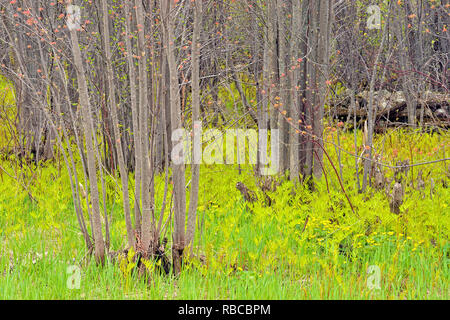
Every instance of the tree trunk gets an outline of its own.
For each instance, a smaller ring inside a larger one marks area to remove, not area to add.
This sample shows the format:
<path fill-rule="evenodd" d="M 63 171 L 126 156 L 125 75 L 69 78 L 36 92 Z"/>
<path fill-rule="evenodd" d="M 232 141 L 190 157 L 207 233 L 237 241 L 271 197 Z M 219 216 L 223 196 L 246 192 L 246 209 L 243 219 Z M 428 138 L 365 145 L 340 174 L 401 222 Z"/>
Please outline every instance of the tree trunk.
<path fill-rule="evenodd" d="M 173 266 L 175 275 L 181 273 L 182 257 L 185 245 L 185 221 L 186 205 L 185 182 L 185 163 L 177 164 L 172 160 L 173 193 L 174 215 L 174 222 L 173 245 L 172 249 L 173 253 Z M 174 4 L 172 1 L 168 4 L 165 0 L 161 0 L 161 5 L 164 24 L 163 30 L 164 36 L 164 42 L 167 47 L 165 51 L 167 56 L 170 78 L 170 115 L 172 132 L 178 129 L 182 128 L 181 117 L 179 88 L 178 75 L 175 54 L 174 38 L 173 34 L 174 24 L 174 20 L 172 11 Z"/>
<path fill-rule="evenodd" d="M 84 130 L 87 152 L 87 161 L 91 194 L 93 231 L 95 251 L 95 255 L 97 262 L 103 264 L 105 255 L 105 245 L 103 237 L 101 222 L 99 202 L 99 196 L 97 182 L 97 178 L 95 154 L 93 138 L 94 133 L 94 126 L 92 117 L 87 85 L 83 63 L 76 30 L 71 30 L 70 32 L 72 43 L 72 47 L 77 74 L 77 80 L 80 93 L 80 100 L 79 102 L 84 120 Z"/>
<path fill-rule="evenodd" d="M 106 62 L 106 74 L 109 92 L 108 93 L 108 100 L 109 110 L 111 110 L 115 145 L 117 150 L 118 159 L 118 163 L 122 185 L 123 201 L 123 207 L 127 232 L 128 243 L 129 247 L 134 247 L 134 237 L 130 213 L 130 207 L 128 187 L 128 174 L 124 159 L 124 155 L 122 147 L 119 123 L 118 119 L 115 88 L 113 71 L 111 63 L 112 56 L 110 46 L 110 39 L 108 7 L 106 0 L 101 0 L 103 29 L 103 38 Z"/>
<path fill-rule="evenodd" d="M 192 52 L 191 56 L 192 60 L 192 116 L 193 146 L 193 153 L 191 168 L 192 168 L 191 181 L 191 185 L 188 216 L 186 239 L 186 246 L 191 245 L 191 253 L 193 249 L 193 243 L 195 232 L 196 215 L 198 199 L 200 171 L 201 153 L 200 139 L 201 133 L 201 126 L 199 122 L 200 118 L 200 52 L 201 44 L 199 43 L 202 21 L 202 1 L 195 1 L 194 8 L 194 26 L 192 40 Z"/>

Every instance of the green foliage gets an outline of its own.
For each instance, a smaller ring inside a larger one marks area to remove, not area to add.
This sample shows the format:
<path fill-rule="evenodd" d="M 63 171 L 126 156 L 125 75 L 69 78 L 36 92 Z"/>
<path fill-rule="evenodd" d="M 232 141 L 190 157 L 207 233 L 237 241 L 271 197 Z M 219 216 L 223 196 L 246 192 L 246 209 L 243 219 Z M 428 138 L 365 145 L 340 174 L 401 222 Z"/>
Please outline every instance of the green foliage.
<path fill-rule="evenodd" d="M 353 133 L 341 133 L 343 183 L 358 216 L 352 212 L 329 163 L 324 163 L 330 192 L 324 179 L 315 182 L 317 191 L 312 192 L 305 186 L 284 182 L 275 191 L 266 193 L 273 201 L 272 206 L 265 206 L 263 193 L 257 187 L 251 166 L 242 166 L 240 175 L 237 166 L 202 166 L 201 172 L 194 258 L 189 261 L 178 279 L 155 272 L 155 261 L 142 261 L 150 276 L 148 283 L 131 271 L 137 267 L 133 252 L 114 263 L 108 262 L 105 267 L 97 267 L 94 262 L 85 262 L 86 250 L 75 217 L 67 173 L 52 164 L 33 169 L 34 174 L 22 184 L 0 171 L 0 298 L 5 299 L 54 299 L 104 298 L 109 299 L 380 299 L 449 299 L 449 238 L 450 222 L 448 214 L 449 196 L 446 163 L 435 163 L 422 167 L 426 188 L 421 192 L 408 184 L 417 178 L 418 168 L 408 172 L 405 198 L 400 215 L 391 214 L 385 192 L 370 189 L 364 195 L 357 192 L 354 181 Z M 448 145 L 448 135 L 394 130 L 376 138 L 375 151 L 383 154 L 383 162 L 391 164 L 406 159 L 416 163 L 442 158 Z M 127 245 L 119 189 L 112 177 L 106 180 L 108 196 L 107 209 L 111 213 L 112 249 L 117 250 Z M 66 289 L 66 267 L 75 263 L 83 260 L 81 286 L 79 290 Z M 255 192 L 261 201 L 250 204 L 245 202 L 235 186 L 239 180 Z M 381 269 L 381 289 L 369 289 L 367 270 L 373 264 Z M 161 206 L 164 189 L 164 177 L 156 177 L 157 209 Z M 13 161 L 3 161 L 0 165 L 13 176 L 17 177 Z M 328 128 L 323 136 L 336 143 L 336 131 Z M 336 149 L 327 143 L 331 158 L 337 163 Z M 393 177 L 393 170 L 384 168 L 386 177 Z M 430 184 L 430 176 L 436 181 L 432 191 Z M 205 257 L 203 262 L 196 258 L 201 255 Z"/>

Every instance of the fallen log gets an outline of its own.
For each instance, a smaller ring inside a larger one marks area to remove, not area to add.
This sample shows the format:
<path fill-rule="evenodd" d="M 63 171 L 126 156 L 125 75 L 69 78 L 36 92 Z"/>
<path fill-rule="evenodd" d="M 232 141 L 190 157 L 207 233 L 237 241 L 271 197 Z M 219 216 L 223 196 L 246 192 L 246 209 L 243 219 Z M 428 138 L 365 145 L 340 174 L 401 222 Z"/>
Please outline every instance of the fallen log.
<path fill-rule="evenodd" d="M 419 117 L 423 110 L 423 118 L 424 124 L 430 124 L 447 127 L 450 125 L 450 94 L 440 93 L 426 91 L 422 93 L 418 93 L 417 98 L 416 113 Z M 402 91 L 392 92 L 385 90 L 374 92 L 374 104 L 376 113 L 375 122 L 385 121 L 389 125 L 398 125 L 398 123 L 408 123 L 408 116 L 406 100 Z M 329 104 L 331 113 L 333 117 L 343 121 L 350 118 L 355 114 L 358 122 L 364 121 L 367 117 L 367 107 L 369 99 L 369 91 L 364 91 L 355 95 L 356 103 L 356 111 L 350 109 L 350 93 L 347 89 L 344 94 L 339 97 L 330 100 Z"/>

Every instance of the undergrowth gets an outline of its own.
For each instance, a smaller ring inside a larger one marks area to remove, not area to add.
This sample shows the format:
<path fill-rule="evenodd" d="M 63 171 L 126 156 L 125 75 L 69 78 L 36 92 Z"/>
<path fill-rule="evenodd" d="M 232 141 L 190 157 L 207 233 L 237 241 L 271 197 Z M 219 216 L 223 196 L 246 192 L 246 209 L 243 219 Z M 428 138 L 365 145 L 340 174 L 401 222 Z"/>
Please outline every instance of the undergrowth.
<path fill-rule="evenodd" d="M 176 278 L 150 271 L 150 279 L 144 279 L 135 272 L 132 257 L 114 263 L 109 261 L 102 268 L 89 260 L 74 212 L 68 176 L 63 163 L 49 162 L 22 170 L 15 159 L 0 160 L 0 185 L 0 299 L 449 299 L 449 213 L 448 168 L 445 161 L 413 168 L 409 171 L 405 181 L 406 190 L 405 199 L 398 216 L 390 212 L 388 198 L 384 191 L 371 188 L 365 193 L 359 193 L 355 181 L 353 133 L 340 132 L 341 156 L 344 188 L 354 208 L 353 212 L 329 163 L 324 162 L 327 178 L 315 182 L 315 191 L 311 192 L 305 185 L 294 186 L 291 182 L 284 182 L 267 196 L 274 200 L 270 207 L 261 201 L 251 204 L 245 203 L 235 185 L 239 180 L 244 183 L 262 199 L 250 166 L 233 166 L 218 165 L 202 166 L 201 173 L 196 241 L 193 250 L 195 258 L 187 262 L 180 276 Z M 395 165 L 396 161 L 408 159 L 412 164 L 443 158 L 449 141 L 447 133 L 428 133 L 394 130 L 378 136 L 374 147 L 384 163 Z M 111 250 L 117 250 L 125 248 L 126 239 L 120 192 L 115 179 L 108 177 L 106 182 L 107 196 L 106 207 L 111 216 Z M 71 265 L 79 265 L 81 269 L 80 289 L 68 289 L 67 282 L 69 275 L 66 269 Z M 157 206 L 161 205 L 165 179 L 159 176 L 156 181 Z M 329 127 L 325 135 L 329 142 L 337 143 L 336 129 Z M 326 148 L 337 166 L 337 149 L 328 143 Z M 425 183 L 425 190 L 416 189 L 419 168 Z M 384 167 L 386 177 L 393 177 L 393 170 Z M 380 280 L 376 287 L 369 286 L 374 277 Z M 147 261 L 147 269 L 154 271 L 156 267 Z M 368 273 L 375 266 L 380 274 Z"/>

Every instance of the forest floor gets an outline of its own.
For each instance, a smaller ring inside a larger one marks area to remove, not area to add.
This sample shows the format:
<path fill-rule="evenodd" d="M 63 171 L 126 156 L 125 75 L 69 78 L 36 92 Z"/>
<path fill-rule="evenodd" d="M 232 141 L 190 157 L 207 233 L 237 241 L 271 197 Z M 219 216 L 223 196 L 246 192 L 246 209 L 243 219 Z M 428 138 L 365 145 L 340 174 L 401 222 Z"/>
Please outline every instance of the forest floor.
<path fill-rule="evenodd" d="M 194 254 L 203 259 L 193 259 L 178 278 L 152 272 L 150 282 L 134 274 L 132 260 L 98 266 L 86 258 L 86 249 L 79 231 L 67 175 L 63 161 L 47 162 L 36 168 L 19 166 L 17 159 L 5 158 L 0 161 L 0 222 L 0 299 L 449 299 L 450 267 L 449 162 L 439 162 L 410 169 L 404 179 L 405 196 L 399 215 L 391 213 L 385 191 L 371 188 L 364 194 L 358 193 L 355 180 L 353 132 L 340 133 L 341 148 L 351 153 L 341 152 L 343 184 L 355 211 L 350 206 L 329 163 L 324 163 L 327 177 L 316 183 L 316 192 L 311 192 L 303 184 L 294 188 L 290 182 L 285 182 L 268 194 L 274 201 L 270 207 L 261 202 L 246 204 L 235 186 L 240 180 L 262 199 L 250 166 L 243 166 L 241 175 L 237 166 L 201 166 L 198 218 Z M 417 131 L 392 130 L 376 137 L 375 149 L 383 154 L 383 162 L 393 165 L 400 160 L 418 163 L 445 158 L 450 139 L 448 132 L 428 134 Z M 123 204 L 113 178 L 109 177 L 106 182 L 108 211 L 111 215 L 111 250 L 120 250 L 126 246 L 125 226 L 121 208 Z M 80 289 L 70 289 L 71 265 L 80 266 Z M 162 199 L 164 179 L 160 176 L 156 181 L 157 199 Z M 337 152 L 333 145 L 327 143 L 327 150 L 338 168 Z M 337 142 L 336 129 L 326 128 L 326 140 Z M 422 170 L 424 188 L 418 190 L 418 170 Z M 393 177 L 393 169 L 383 168 L 386 177 Z M 362 133 L 358 131 L 358 145 L 361 145 Z"/>

